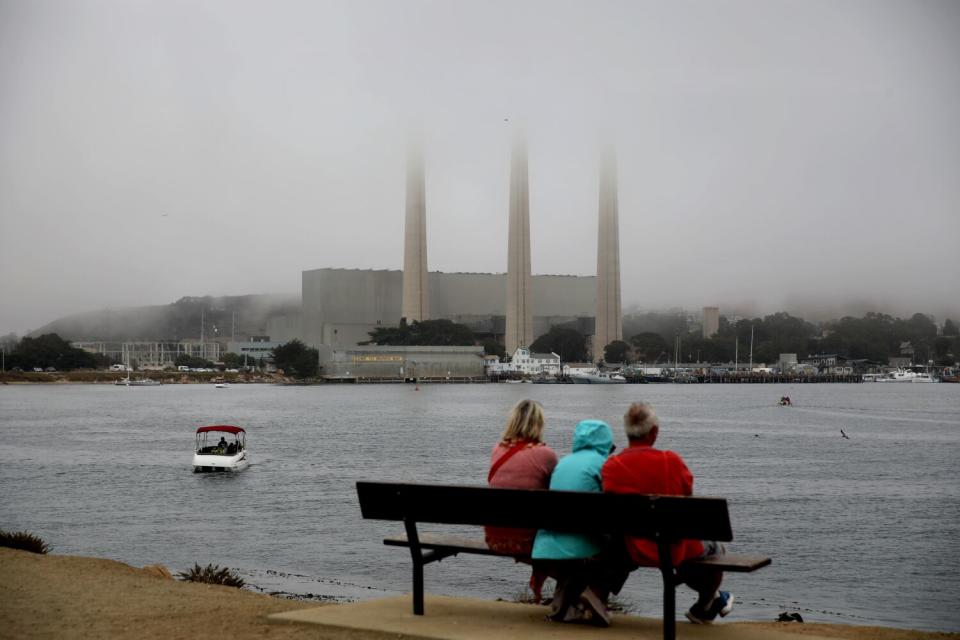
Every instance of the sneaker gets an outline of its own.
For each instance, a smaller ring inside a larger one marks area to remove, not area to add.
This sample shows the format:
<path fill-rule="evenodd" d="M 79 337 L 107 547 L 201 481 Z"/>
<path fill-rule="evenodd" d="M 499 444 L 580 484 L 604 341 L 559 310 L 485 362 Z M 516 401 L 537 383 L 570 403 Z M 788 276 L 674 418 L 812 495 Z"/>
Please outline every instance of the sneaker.
<path fill-rule="evenodd" d="M 547 615 L 545 619 L 552 622 L 569 623 L 582 623 L 590 621 L 590 613 L 584 610 L 582 605 L 571 605 Z"/>
<path fill-rule="evenodd" d="M 601 599 L 592 589 L 588 588 L 583 591 L 580 597 L 580 601 L 584 609 L 588 613 L 587 620 L 592 624 L 602 627 L 609 627 L 611 623 L 611 615 L 605 604 Z"/>
<path fill-rule="evenodd" d="M 698 624 L 710 624 L 716 619 L 717 615 L 724 617 L 732 611 L 735 598 L 733 594 L 725 591 L 719 591 L 710 604 L 704 609 L 697 606 L 696 604 L 686 612 L 686 617 L 691 623 Z"/>
<path fill-rule="evenodd" d="M 721 617 L 725 617 L 732 611 L 735 600 L 735 596 L 732 593 L 724 591 L 720 591 L 714 602 L 719 604 L 717 612 Z"/>

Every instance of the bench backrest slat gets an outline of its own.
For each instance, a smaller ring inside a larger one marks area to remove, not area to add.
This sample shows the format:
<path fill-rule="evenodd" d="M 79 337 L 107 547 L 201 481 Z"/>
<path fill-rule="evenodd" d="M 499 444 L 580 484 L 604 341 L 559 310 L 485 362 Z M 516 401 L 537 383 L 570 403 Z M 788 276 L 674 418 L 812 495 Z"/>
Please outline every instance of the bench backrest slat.
<path fill-rule="evenodd" d="M 367 482 L 358 482 L 357 487 L 363 518 L 398 521 L 407 519 L 419 523 L 481 525 L 527 528 L 540 528 L 582 533 L 626 533 L 637 537 L 675 539 L 733 540 L 726 499 L 714 498 L 641 495 L 537 490 L 500 489 L 486 487 Z"/>

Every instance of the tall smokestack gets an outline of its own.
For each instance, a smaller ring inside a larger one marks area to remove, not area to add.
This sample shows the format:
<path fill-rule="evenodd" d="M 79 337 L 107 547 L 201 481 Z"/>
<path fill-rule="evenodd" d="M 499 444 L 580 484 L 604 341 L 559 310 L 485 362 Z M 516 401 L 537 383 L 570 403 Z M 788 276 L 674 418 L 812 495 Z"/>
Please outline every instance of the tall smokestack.
<path fill-rule="evenodd" d="M 597 268 L 597 285 L 595 331 L 593 346 L 593 358 L 597 361 L 603 358 L 605 346 L 611 342 L 622 339 L 622 325 L 619 248 L 618 213 L 618 193 L 616 155 L 612 149 L 608 149 L 603 152 L 600 165 Z"/>
<path fill-rule="evenodd" d="M 402 316 L 407 322 L 428 320 L 428 284 L 426 232 L 425 185 L 423 158 L 419 146 L 411 143 L 408 149 L 406 191 L 406 202 L 404 236 L 404 257 L 402 303 Z"/>
<path fill-rule="evenodd" d="M 530 282 L 531 278 L 528 177 L 526 145 L 522 136 L 518 134 L 515 138 L 512 151 L 510 185 L 508 249 L 507 288 L 505 347 L 508 354 L 512 355 L 518 347 L 528 347 L 533 340 L 531 296 Z"/>

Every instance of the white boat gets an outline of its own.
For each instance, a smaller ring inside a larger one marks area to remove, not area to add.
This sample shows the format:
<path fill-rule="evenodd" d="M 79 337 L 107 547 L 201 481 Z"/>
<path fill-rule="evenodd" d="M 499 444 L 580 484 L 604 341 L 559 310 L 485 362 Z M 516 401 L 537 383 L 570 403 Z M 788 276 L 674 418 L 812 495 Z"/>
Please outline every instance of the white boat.
<path fill-rule="evenodd" d="M 149 378 L 145 378 L 131 379 L 128 372 L 126 377 L 115 381 L 114 386 L 128 386 L 126 387 L 134 386 L 138 387 L 145 386 L 159 386 L 162 384 L 160 381 Z"/>
<path fill-rule="evenodd" d="M 220 383 L 215 383 L 215 388 L 229 388 L 229 384 L 224 382 Z"/>
<path fill-rule="evenodd" d="M 626 384 L 626 378 L 620 374 L 607 372 L 592 371 L 594 372 L 579 372 L 570 374 L 570 379 L 576 384 Z"/>
<path fill-rule="evenodd" d="M 900 369 L 876 380 L 878 382 L 919 383 L 932 383 L 936 381 L 929 373 L 915 371 L 907 369 Z"/>
<path fill-rule="evenodd" d="M 194 472 L 240 472 L 249 465 L 249 458 L 245 440 L 245 430 L 240 427 L 229 425 L 212 425 L 197 428 L 195 450 L 192 464 Z M 227 436 L 232 436 L 232 440 L 227 440 Z"/>

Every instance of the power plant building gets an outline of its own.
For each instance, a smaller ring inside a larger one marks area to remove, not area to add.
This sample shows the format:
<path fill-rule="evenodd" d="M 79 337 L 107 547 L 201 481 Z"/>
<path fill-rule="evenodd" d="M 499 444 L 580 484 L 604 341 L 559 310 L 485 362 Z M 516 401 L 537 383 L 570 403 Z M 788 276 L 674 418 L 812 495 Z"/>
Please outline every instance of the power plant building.
<path fill-rule="evenodd" d="M 322 268 L 302 272 L 302 329 L 304 342 L 311 346 L 328 345 L 336 349 L 352 346 L 369 339 L 368 333 L 379 327 L 394 327 L 401 317 L 403 272 L 399 270 L 370 270 Z M 507 274 L 429 272 L 427 277 L 429 306 L 428 317 L 434 319 L 448 319 L 468 325 L 476 332 L 503 336 L 507 294 Z M 592 276 L 534 275 L 530 279 L 534 338 L 548 332 L 551 326 L 569 324 L 586 334 L 593 334 L 593 318 L 596 301 L 596 278 Z"/>

